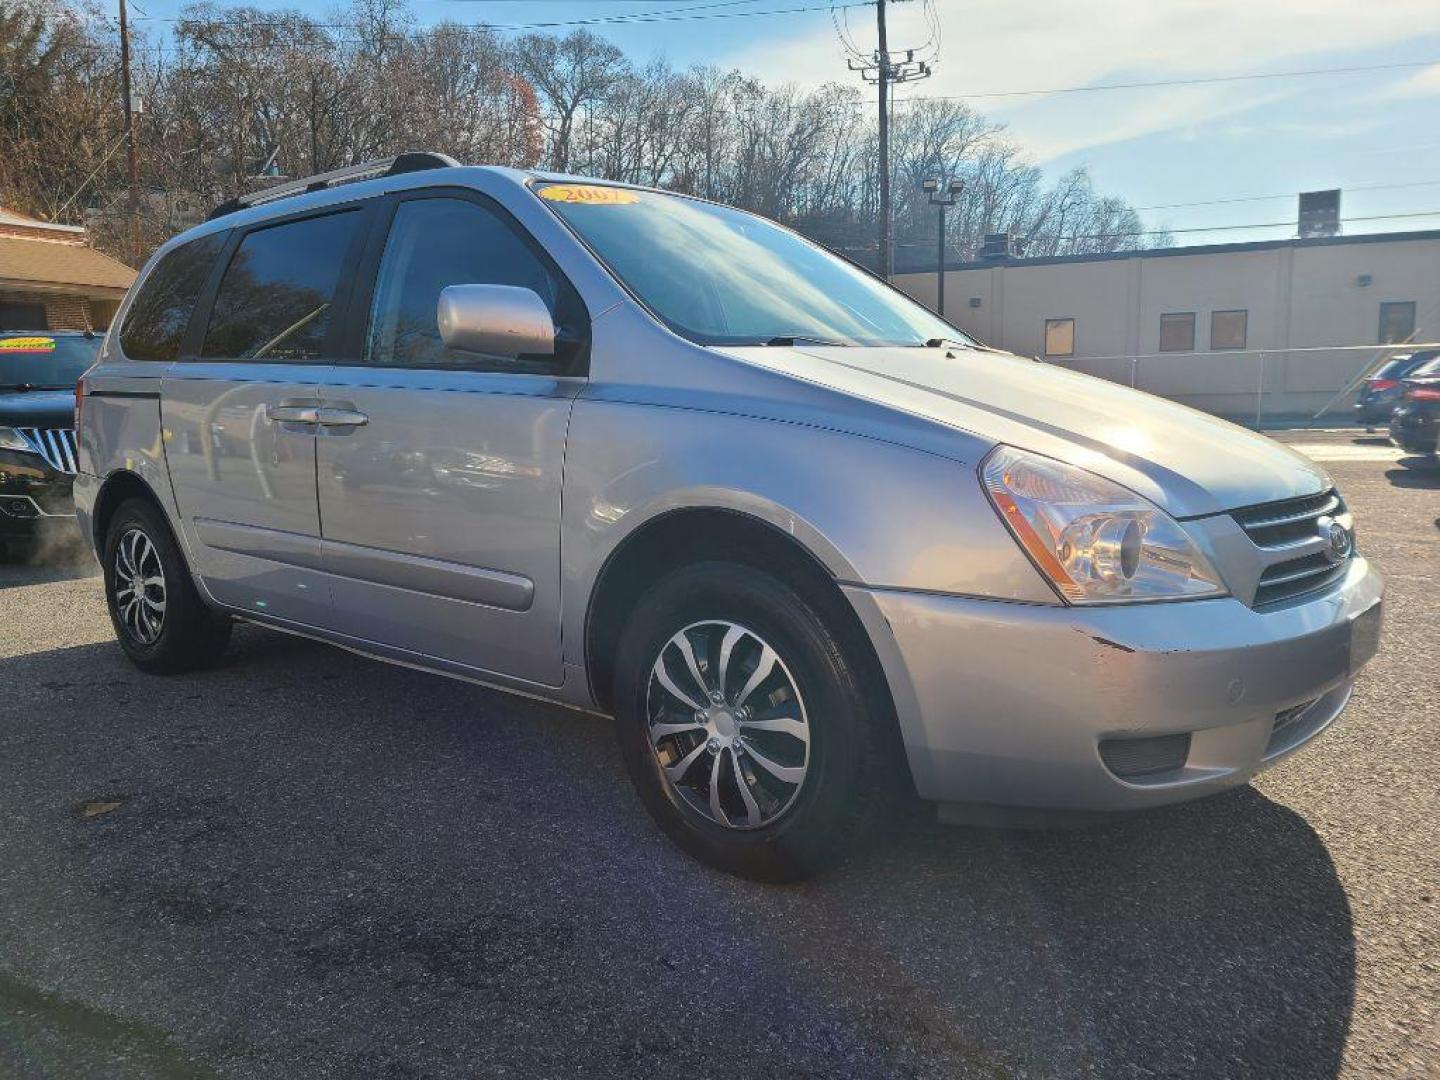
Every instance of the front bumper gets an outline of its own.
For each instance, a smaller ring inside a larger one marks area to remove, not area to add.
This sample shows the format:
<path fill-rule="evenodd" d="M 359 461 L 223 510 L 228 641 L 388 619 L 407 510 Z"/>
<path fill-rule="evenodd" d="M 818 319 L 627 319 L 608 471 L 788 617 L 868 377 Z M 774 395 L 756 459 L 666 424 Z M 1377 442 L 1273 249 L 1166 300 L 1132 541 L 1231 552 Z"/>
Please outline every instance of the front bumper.
<path fill-rule="evenodd" d="M 917 791 L 922 798 L 948 803 L 1069 811 L 1113 811 L 1142 808 L 1208 795 L 1240 784 L 1326 729 L 1348 700 L 1355 674 L 1374 652 L 1383 582 L 1378 572 L 1357 556 L 1343 581 L 1320 595 L 1275 610 L 1257 611 L 1232 598 L 1116 607 L 1054 607 L 850 587 L 850 599 L 869 628 L 890 682 Z M 1175 767 L 1122 776 L 1112 766 L 1127 757 L 1111 750 L 1154 745 L 1182 746 Z"/>
<path fill-rule="evenodd" d="M 0 449 L 0 540 L 32 540 L 55 534 L 67 535 L 76 529 L 72 476 L 53 469 L 36 455 Z"/>
<path fill-rule="evenodd" d="M 1357 402 L 1354 408 L 1356 421 L 1362 424 L 1373 426 L 1377 426 L 1388 422 L 1396 404 L 1396 399 L 1377 399 L 1379 400 Z"/>
<path fill-rule="evenodd" d="M 1440 424 L 1430 410 L 1411 406 L 1402 406 L 1394 411 L 1390 417 L 1389 432 L 1391 441 L 1403 449 L 1418 452 L 1435 452 L 1440 434 Z"/>

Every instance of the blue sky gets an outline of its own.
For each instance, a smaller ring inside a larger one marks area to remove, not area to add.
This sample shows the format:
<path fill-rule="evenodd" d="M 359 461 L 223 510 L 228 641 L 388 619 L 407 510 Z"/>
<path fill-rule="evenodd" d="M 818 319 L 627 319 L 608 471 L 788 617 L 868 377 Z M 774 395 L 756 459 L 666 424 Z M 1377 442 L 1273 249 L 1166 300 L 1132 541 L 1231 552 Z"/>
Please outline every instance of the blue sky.
<path fill-rule="evenodd" d="M 1077 165 L 1088 166 L 1099 187 L 1143 207 L 1206 203 L 1144 212 L 1147 223 L 1182 230 L 1293 221 L 1297 191 L 1343 187 L 1342 216 L 1361 218 L 1440 211 L 1440 4 L 1432 0 L 1158 0 L 934 0 L 941 28 L 934 78 L 902 88 L 898 96 L 983 93 L 1407 63 L 1421 65 L 1358 73 L 1107 91 L 971 98 L 974 107 L 1006 127 L 1028 156 L 1052 177 Z M 815 84 L 852 80 L 828 10 L 728 18 L 682 19 L 677 10 L 670 21 L 591 26 L 640 61 L 658 54 L 681 66 L 697 62 L 737 68 L 771 83 Z M 422 24 L 444 19 L 497 24 L 571 20 L 698 7 L 718 0 L 411 0 Z M 891 48 L 923 45 L 931 36 L 920 1 L 891 2 Z M 1180 244 L 1287 237 L 1294 228 L 1177 232 Z M 1346 233 L 1440 227 L 1440 214 L 1347 222 Z M 730 0 L 694 15 L 824 6 L 823 0 Z M 845 10 L 854 40 L 864 51 L 874 47 L 873 7 Z M 259 1 L 264 9 L 296 8 L 323 19 L 332 6 L 327 0 Z M 139 0 L 145 12 L 158 20 L 176 15 L 181 0 Z M 1280 198 L 1224 203 L 1218 200 L 1274 195 Z"/>

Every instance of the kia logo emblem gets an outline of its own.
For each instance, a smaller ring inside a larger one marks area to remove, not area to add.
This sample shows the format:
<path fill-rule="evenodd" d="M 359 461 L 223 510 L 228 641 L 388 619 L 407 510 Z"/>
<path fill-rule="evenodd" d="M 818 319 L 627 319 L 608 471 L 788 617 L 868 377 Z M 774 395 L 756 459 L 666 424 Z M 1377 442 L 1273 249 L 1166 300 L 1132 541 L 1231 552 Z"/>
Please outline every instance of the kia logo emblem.
<path fill-rule="evenodd" d="M 1325 555 L 1334 563 L 1344 562 L 1353 552 L 1353 538 L 1351 532 L 1339 522 L 1327 516 L 1317 520 L 1318 532 L 1321 540 L 1326 543 Z"/>

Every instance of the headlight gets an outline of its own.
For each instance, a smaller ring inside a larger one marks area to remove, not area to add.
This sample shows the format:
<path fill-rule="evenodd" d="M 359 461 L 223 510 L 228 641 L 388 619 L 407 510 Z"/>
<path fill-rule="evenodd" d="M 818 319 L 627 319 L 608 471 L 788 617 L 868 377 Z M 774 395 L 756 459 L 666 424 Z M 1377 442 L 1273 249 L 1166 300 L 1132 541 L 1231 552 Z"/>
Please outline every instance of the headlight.
<path fill-rule="evenodd" d="M 1217 572 L 1172 517 L 1134 493 L 1085 469 L 1002 445 L 988 455 L 981 468 L 982 481 L 995 508 L 1026 552 L 1067 602 L 1077 603 L 1162 600 L 1222 595 L 1226 592 Z"/>
<path fill-rule="evenodd" d="M 15 429 L 10 427 L 0 427 L 0 448 L 36 453 L 36 448 Z"/>

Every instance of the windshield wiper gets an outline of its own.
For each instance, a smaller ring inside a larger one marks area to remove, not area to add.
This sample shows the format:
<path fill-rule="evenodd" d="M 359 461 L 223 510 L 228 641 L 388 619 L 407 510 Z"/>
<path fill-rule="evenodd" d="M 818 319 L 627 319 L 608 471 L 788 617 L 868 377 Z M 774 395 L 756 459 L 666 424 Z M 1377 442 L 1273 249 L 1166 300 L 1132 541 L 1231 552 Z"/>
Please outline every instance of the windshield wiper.
<path fill-rule="evenodd" d="M 764 344 L 768 346 L 783 347 L 792 347 L 799 343 L 829 347 L 849 347 L 849 343 L 805 335 L 783 335 L 770 338 Z"/>
<path fill-rule="evenodd" d="M 48 385 L 36 384 L 27 382 L 7 385 L 0 385 L 0 392 L 9 393 L 23 393 L 35 391 L 56 390 L 72 390 L 74 385 Z"/>
<path fill-rule="evenodd" d="M 929 348 L 941 348 L 948 347 L 971 348 L 975 347 L 973 343 L 965 342 L 957 339 L 937 337 L 929 339 L 924 343 L 924 347 Z"/>

